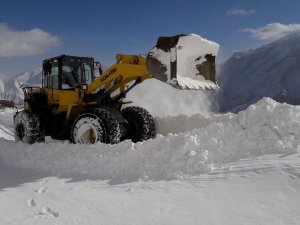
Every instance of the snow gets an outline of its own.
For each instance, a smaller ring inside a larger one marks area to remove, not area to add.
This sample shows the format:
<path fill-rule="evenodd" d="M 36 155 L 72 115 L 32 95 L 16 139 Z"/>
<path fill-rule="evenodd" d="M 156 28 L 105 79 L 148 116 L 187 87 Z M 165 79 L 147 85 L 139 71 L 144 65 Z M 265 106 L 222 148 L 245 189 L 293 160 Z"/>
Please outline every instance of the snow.
<path fill-rule="evenodd" d="M 36 69 L 32 69 L 24 72 L 14 77 L 4 76 L 6 75 L 0 75 L 0 99 L 5 99 L 14 101 L 14 102 L 22 105 L 24 96 L 23 91 L 19 88 L 21 84 L 40 85 L 41 85 L 41 78 L 42 68 L 38 68 Z"/>
<path fill-rule="evenodd" d="M 284 224 L 297 225 L 299 220 L 300 192 L 300 142 L 298 138 L 300 134 L 300 107 L 278 103 L 271 99 L 266 98 L 236 114 L 212 115 L 208 118 L 200 114 L 171 116 L 155 119 L 159 132 L 158 138 L 139 143 L 127 141 L 112 146 L 100 143 L 92 145 L 76 145 L 49 139 L 44 143 L 27 145 L 0 138 L 0 190 L 0 216 L 3 224 L 173 224 Z M 8 117 L 14 114 L 13 110 L 1 110 L 0 121 L 9 130 L 13 129 Z"/>
<path fill-rule="evenodd" d="M 240 52 L 234 53 L 232 57 L 225 62 L 221 67 L 217 77 L 217 80 L 222 92 L 219 99 L 220 110 L 235 112 L 246 108 L 264 97 L 270 97 L 279 102 L 286 102 L 290 104 L 300 104 L 300 88 L 299 90 L 300 82 L 299 76 L 300 66 L 299 62 L 300 58 L 300 38 L 297 34 L 292 34 L 266 45 L 244 52 Z"/>
<path fill-rule="evenodd" d="M 13 116 L 12 116 L 15 112 L 16 110 L 14 109 L 7 108 L 3 109 L 0 109 L 0 139 L 1 137 L 8 140 L 15 140 L 14 136 L 13 127 Z"/>
<path fill-rule="evenodd" d="M 79 224 L 83 225 L 92 224 L 150 224 L 176 225 L 187 224 L 253 224 L 282 224 L 297 225 L 300 218 L 299 213 L 300 188 L 299 175 L 299 154 L 283 156 L 271 155 L 246 160 L 230 164 L 225 168 L 210 174 L 178 180 L 142 181 L 119 184 L 108 184 L 104 181 L 79 179 L 61 178 L 51 176 L 27 174 L 27 170 L 17 173 L 21 180 L 9 188 L 5 186 L 4 190 L 0 193 L 2 205 L 0 215 L 3 224 Z M 1 178 L 8 178 L 6 175 Z"/>
<path fill-rule="evenodd" d="M 208 54 L 215 56 L 218 54 L 219 44 L 208 40 L 198 35 L 194 34 L 189 34 L 191 35 L 181 37 L 178 42 L 177 47 L 177 80 L 180 86 L 184 88 L 199 89 L 198 87 L 203 90 L 208 89 L 218 89 L 218 86 L 213 82 L 205 79 L 203 75 L 196 75 L 200 72 L 196 69 L 198 64 L 202 64 L 207 60 L 203 57 Z M 200 57 L 198 56 L 203 56 L 198 60 L 194 60 Z"/>
<path fill-rule="evenodd" d="M 6 99 L 14 101 L 19 103 L 23 101 L 23 94 L 22 90 L 18 89 L 21 84 L 19 81 L 9 77 L 3 76 L 5 75 L 0 75 L 0 99 Z"/>
<path fill-rule="evenodd" d="M 196 128 L 183 132 L 178 129 L 175 134 L 174 130 L 180 121 L 178 116 L 174 124 L 174 119 L 158 119 L 156 124 L 161 124 L 160 120 L 164 120 L 163 130 L 170 126 L 170 135 L 164 130 L 165 136 L 159 135 L 156 139 L 134 144 L 129 140 L 116 145 L 108 145 L 100 143 L 91 146 L 87 145 L 71 145 L 67 142 L 27 145 L 1 139 L 0 143 L 3 147 L 0 152 L 3 161 L 12 166 L 39 171 L 49 172 L 53 174 L 84 174 L 112 180 L 136 180 L 146 177 L 150 179 L 172 179 L 183 176 L 197 175 L 209 171 L 226 163 L 249 157 L 259 156 L 265 154 L 280 153 L 284 154 L 297 153 L 300 149 L 300 142 L 297 138 L 300 134 L 300 108 L 277 103 L 270 99 L 265 99 L 252 106 L 248 110 L 226 119 L 217 117 L 217 122 L 210 122 L 207 126 L 202 126 L 202 118 L 195 116 L 190 118 L 190 123 L 199 124 Z M 162 133 L 159 125 L 157 133 Z"/>
<path fill-rule="evenodd" d="M 23 83 L 34 85 L 41 85 L 42 81 L 42 68 L 35 68 L 33 69 L 32 69 L 25 71 L 22 73 L 16 76 L 15 78 Z"/>
<path fill-rule="evenodd" d="M 210 54 L 213 56 L 216 56 L 219 48 L 218 44 L 201 37 L 201 36 L 194 34 L 190 34 L 185 36 L 180 37 L 177 45 L 168 52 L 163 50 L 156 47 L 150 51 L 150 55 L 162 63 L 166 68 L 167 83 L 181 89 L 198 89 L 202 90 L 209 89 L 218 89 L 218 87 L 215 83 L 204 78 L 203 74 L 199 74 L 199 72 L 197 69 L 197 65 L 200 65 L 206 61 L 205 55 Z M 176 58 L 177 55 L 177 71 L 176 78 L 171 78 L 170 61 L 173 62 Z"/>
<path fill-rule="evenodd" d="M 190 116 L 196 114 L 200 113 L 206 117 L 210 117 L 213 106 L 213 103 L 209 94 L 209 91 L 195 90 L 182 90 L 176 89 L 162 82 L 155 79 L 145 80 L 145 81 L 130 91 L 127 95 L 127 99 L 133 101 L 135 105 L 143 107 L 149 111 L 153 116 L 158 117 L 162 117 L 184 115 Z"/>

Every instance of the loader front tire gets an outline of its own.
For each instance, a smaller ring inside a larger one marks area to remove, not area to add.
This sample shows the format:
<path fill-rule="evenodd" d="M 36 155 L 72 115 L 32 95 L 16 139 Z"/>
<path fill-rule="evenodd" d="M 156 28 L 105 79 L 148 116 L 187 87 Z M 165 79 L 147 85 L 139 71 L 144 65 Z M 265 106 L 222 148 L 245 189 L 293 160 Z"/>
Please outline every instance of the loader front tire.
<path fill-rule="evenodd" d="M 112 114 L 105 109 L 97 108 L 88 109 L 83 112 L 77 116 L 73 123 L 71 127 L 71 133 L 70 138 L 72 143 L 91 144 L 98 142 L 108 143 L 113 144 L 120 142 L 121 134 L 119 124 Z"/>
<path fill-rule="evenodd" d="M 134 142 L 138 142 L 143 141 L 154 138 L 156 133 L 155 128 L 155 124 L 153 118 L 150 113 L 146 110 L 140 107 L 134 106 L 131 107 L 123 108 L 122 113 L 125 119 L 128 123 L 127 128 L 127 138 L 130 139 Z"/>
<path fill-rule="evenodd" d="M 33 113 L 29 110 L 25 110 L 20 112 L 19 113 L 18 111 L 14 117 L 14 124 L 15 140 L 18 142 L 22 142 L 26 143 L 31 144 L 38 142 L 44 142 L 45 138 L 41 123 L 39 117 L 35 114 Z"/>

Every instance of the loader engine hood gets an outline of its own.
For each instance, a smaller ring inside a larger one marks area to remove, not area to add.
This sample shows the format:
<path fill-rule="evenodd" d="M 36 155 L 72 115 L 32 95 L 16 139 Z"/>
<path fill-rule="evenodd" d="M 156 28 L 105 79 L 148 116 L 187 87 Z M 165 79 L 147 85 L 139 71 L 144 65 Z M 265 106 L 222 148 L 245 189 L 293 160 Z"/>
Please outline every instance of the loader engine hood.
<path fill-rule="evenodd" d="M 159 37 L 156 46 L 154 46 L 148 54 L 147 59 L 147 68 L 152 77 L 160 80 L 180 89 L 195 89 L 199 90 L 212 89 L 218 89 L 215 77 L 216 72 L 215 65 L 215 59 L 220 45 L 195 34 L 182 34 L 170 37 Z"/>

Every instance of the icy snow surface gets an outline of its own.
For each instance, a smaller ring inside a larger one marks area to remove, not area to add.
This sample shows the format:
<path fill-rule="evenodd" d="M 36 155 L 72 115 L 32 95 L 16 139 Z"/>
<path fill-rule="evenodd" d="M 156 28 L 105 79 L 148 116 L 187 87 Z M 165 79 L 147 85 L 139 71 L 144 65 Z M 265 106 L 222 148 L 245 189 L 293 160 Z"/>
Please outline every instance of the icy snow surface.
<path fill-rule="evenodd" d="M 156 139 L 138 143 L 127 141 L 114 145 L 97 144 L 93 145 L 76 145 L 49 139 L 44 143 L 28 145 L 11 141 L 12 136 L 0 132 L 0 212 L 1 224 L 27 225 L 36 224 L 40 225 L 67 224 L 83 225 L 96 224 L 129 225 L 133 224 L 192 225 L 258 225 L 298 225 L 300 220 L 300 165 L 299 161 L 300 107 L 282 104 L 267 98 L 236 114 L 213 115 L 206 117 L 201 114 L 165 116 L 156 120 L 159 135 Z M 0 110 L 0 125 L 9 133 L 13 131 L 12 119 L 13 109 Z"/>

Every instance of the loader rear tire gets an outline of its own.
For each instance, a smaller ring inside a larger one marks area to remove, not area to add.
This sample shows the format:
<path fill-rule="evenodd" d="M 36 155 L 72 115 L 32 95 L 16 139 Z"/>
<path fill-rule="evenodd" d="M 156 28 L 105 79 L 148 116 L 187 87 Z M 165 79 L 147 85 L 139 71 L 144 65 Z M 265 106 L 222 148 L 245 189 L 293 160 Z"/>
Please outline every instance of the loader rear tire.
<path fill-rule="evenodd" d="M 98 142 L 108 143 L 113 144 L 120 142 L 121 134 L 120 128 L 119 124 L 112 114 L 104 109 L 95 108 L 91 109 L 88 109 L 83 112 L 77 116 L 72 125 L 70 138 L 72 143 L 81 143 L 92 144 Z"/>
<path fill-rule="evenodd" d="M 122 113 L 125 119 L 128 123 L 127 130 L 127 136 L 126 138 L 130 139 L 134 142 L 138 142 L 143 141 L 154 138 L 156 133 L 154 120 L 150 113 L 146 110 L 140 107 L 134 106 L 131 107 L 123 108 Z"/>
<path fill-rule="evenodd" d="M 14 117 L 14 124 L 15 140 L 18 142 L 22 142 L 26 143 L 31 144 L 38 142 L 44 142 L 45 138 L 42 126 L 39 117 L 35 114 L 33 113 L 29 110 L 25 110 L 20 112 L 19 113 L 18 111 Z"/>

